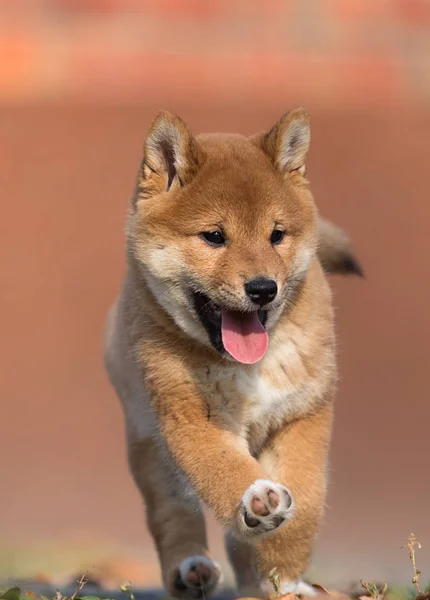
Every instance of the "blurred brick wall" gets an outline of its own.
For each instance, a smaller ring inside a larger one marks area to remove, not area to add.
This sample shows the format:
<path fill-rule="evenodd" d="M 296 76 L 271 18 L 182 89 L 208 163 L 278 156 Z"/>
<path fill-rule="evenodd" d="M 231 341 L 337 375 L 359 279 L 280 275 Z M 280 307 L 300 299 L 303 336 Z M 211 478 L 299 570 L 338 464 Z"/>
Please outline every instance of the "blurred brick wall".
<path fill-rule="evenodd" d="M 430 100 L 430 0 L 0 0 L 0 99 L 10 101 L 53 99 L 117 102 L 168 98 L 171 93 L 176 101 L 199 104 L 214 98 L 219 103 L 244 99 L 248 102 L 279 102 L 280 98 L 325 106 L 368 107 L 375 106 L 423 104 Z"/>

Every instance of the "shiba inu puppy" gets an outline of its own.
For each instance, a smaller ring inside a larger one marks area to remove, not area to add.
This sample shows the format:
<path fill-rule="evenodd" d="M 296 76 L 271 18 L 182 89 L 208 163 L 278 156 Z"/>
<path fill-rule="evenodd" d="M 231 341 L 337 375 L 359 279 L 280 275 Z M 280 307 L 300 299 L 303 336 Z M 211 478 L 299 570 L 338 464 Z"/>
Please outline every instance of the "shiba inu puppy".
<path fill-rule="evenodd" d="M 323 512 L 326 489 L 326 462 L 331 432 L 336 371 L 331 294 L 324 271 L 361 274 L 344 232 L 318 217 L 305 170 L 311 132 L 305 110 L 297 109 L 285 114 L 269 132 L 248 137 L 231 134 L 192 135 L 182 120 L 164 111 L 155 119 L 144 142 L 144 152 L 127 218 L 127 270 L 120 295 L 109 314 L 105 345 L 105 365 L 124 408 L 131 471 L 146 503 L 148 525 L 156 544 L 166 591 L 175 597 L 196 598 L 210 594 L 221 579 L 221 571 L 208 552 L 201 500 L 209 506 L 226 530 L 228 552 L 240 586 L 259 586 L 264 594 L 270 591 L 269 572 L 276 567 L 283 592 L 312 593 L 313 589 L 302 581 Z"/>

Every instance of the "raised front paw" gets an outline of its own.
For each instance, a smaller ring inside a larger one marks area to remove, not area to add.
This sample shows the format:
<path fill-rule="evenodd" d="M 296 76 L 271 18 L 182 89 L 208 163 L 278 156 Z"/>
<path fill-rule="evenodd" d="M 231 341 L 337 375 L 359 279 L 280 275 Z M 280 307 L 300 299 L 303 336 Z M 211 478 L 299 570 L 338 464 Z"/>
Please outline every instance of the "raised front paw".
<path fill-rule="evenodd" d="M 267 480 L 256 480 L 245 492 L 242 499 L 240 511 L 240 516 L 241 522 L 239 528 L 241 534 L 248 538 L 259 536 L 274 531 L 280 527 L 293 517 L 294 506 L 292 497 L 288 489 L 283 485 Z"/>

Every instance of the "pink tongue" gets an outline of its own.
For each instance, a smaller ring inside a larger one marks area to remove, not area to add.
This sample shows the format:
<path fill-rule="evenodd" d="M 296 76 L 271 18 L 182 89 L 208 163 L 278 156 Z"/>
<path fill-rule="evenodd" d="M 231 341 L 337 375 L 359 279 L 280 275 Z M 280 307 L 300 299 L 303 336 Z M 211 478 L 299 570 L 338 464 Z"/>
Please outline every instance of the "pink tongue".
<path fill-rule="evenodd" d="M 268 334 L 259 319 L 257 312 L 247 313 L 242 313 L 235 311 L 226 311 L 222 310 L 222 340 L 225 349 L 236 361 L 247 364 L 252 364 L 257 362 L 262 359 L 266 352 L 268 345 Z"/>

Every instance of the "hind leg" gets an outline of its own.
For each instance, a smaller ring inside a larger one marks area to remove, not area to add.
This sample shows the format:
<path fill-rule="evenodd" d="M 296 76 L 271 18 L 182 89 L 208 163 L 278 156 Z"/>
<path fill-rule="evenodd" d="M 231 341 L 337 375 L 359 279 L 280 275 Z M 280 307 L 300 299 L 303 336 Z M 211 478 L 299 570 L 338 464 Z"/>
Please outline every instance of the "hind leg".
<path fill-rule="evenodd" d="M 195 598 L 206 597 L 212 593 L 221 579 L 220 567 L 209 557 L 208 551 L 204 519 L 198 500 L 191 490 L 187 490 L 186 497 L 183 489 L 174 489 L 175 474 L 166 461 L 166 457 L 160 455 L 151 438 L 129 443 L 129 461 L 134 478 L 145 500 L 148 526 L 155 542 L 161 566 L 163 581 L 167 593 L 177 598 Z"/>
<path fill-rule="evenodd" d="M 234 572 L 237 586 L 241 597 L 253 597 L 254 593 L 258 598 L 260 595 L 260 583 L 258 578 L 252 565 L 255 561 L 253 554 L 254 550 L 251 544 L 240 541 L 229 533 L 225 534 L 225 543 L 227 554 Z"/>

